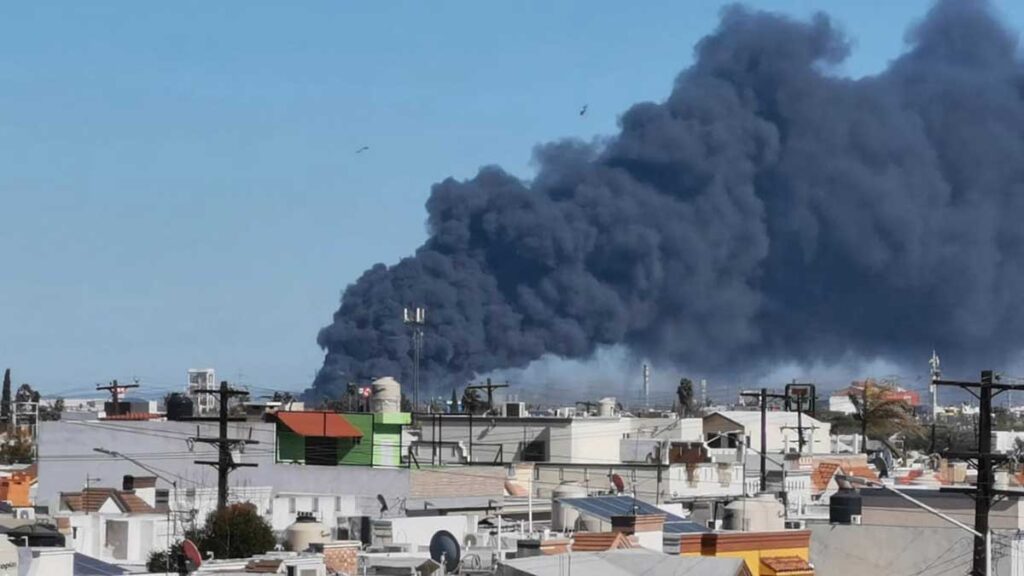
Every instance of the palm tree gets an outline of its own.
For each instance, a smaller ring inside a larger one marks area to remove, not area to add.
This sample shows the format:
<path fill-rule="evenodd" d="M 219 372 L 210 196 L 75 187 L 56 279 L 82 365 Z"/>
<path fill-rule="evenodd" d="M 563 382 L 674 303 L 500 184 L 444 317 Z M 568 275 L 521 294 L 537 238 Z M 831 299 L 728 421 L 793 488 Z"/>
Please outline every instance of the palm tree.
<path fill-rule="evenodd" d="M 912 407 L 906 401 L 893 394 L 895 388 L 890 384 L 877 384 L 869 380 L 863 383 L 863 388 L 858 392 L 850 392 L 849 397 L 855 408 L 854 419 L 861 424 L 861 431 L 866 444 L 867 438 L 886 439 L 896 433 L 917 434 L 921 433 L 921 427 L 914 416 Z"/>

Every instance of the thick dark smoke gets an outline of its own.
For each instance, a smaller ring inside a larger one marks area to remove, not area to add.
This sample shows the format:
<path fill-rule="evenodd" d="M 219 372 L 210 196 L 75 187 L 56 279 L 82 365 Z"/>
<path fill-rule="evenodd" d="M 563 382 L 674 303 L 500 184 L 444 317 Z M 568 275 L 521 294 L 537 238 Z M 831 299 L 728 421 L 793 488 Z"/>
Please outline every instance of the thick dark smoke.
<path fill-rule="evenodd" d="M 695 63 L 680 75 L 665 103 L 637 103 L 621 117 L 621 132 L 598 146 L 567 140 L 538 148 L 538 176 L 528 183 L 491 166 L 466 182 L 450 179 L 435 185 L 427 202 L 430 237 L 413 255 L 392 266 L 376 265 L 346 290 L 332 324 L 322 330 L 317 341 L 328 353 L 310 396 L 334 396 L 348 382 L 388 374 L 411 379 L 410 338 L 400 316 L 404 305 L 421 304 L 429 309 L 423 361 L 423 386 L 446 386 L 494 369 L 522 366 L 546 354 L 580 359 L 600 346 L 618 344 L 656 360 L 719 373 L 739 373 L 782 361 L 817 362 L 846 357 L 926 358 L 933 346 L 960 363 L 1002 362 L 1024 344 L 1024 308 L 1018 295 L 1024 287 L 1024 77 L 1015 39 L 980 1 L 941 1 L 909 35 L 909 50 L 881 74 L 856 80 L 838 76 L 833 69 L 848 55 L 849 43 L 825 15 L 803 22 L 737 7 L 725 10 L 719 28 L 697 45 Z"/>

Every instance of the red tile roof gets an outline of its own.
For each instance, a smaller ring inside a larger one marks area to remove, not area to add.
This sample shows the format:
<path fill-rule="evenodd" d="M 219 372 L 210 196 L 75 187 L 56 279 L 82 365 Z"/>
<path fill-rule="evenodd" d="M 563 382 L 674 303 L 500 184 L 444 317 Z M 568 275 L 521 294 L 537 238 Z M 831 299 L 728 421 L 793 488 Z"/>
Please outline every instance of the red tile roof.
<path fill-rule="evenodd" d="M 158 419 L 164 418 L 164 415 L 152 413 L 143 413 L 114 414 L 108 414 L 101 418 L 101 420 L 135 421 L 140 421 Z"/>
<path fill-rule="evenodd" d="M 777 574 L 800 574 L 809 573 L 813 574 L 813 567 L 804 559 L 797 556 L 781 556 L 779 557 L 765 557 L 761 558 L 761 563 Z"/>
<path fill-rule="evenodd" d="M 840 468 L 839 464 L 831 462 L 823 462 L 815 469 L 811 476 L 811 481 L 814 493 L 819 494 L 825 491 L 832 479 Z"/>
<path fill-rule="evenodd" d="M 347 438 L 359 438 L 363 436 L 362 432 L 348 421 L 343 415 L 331 412 L 279 412 L 274 416 L 283 424 L 293 432 L 301 436 Z"/>
<path fill-rule="evenodd" d="M 634 547 L 632 540 L 626 535 L 620 532 L 582 532 L 576 534 L 573 539 L 572 552 L 597 552 L 618 549 L 628 549 Z"/>
<path fill-rule="evenodd" d="M 61 500 L 68 509 L 73 512 L 97 512 L 109 499 L 113 499 L 115 503 L 123 512 L 138 513 L 155 513 L 156 510 L 139 497 L 130 492 L 123 492 L 110 488 L 89 488 L 81 492 L 69 493 L 61 493 Z"/>

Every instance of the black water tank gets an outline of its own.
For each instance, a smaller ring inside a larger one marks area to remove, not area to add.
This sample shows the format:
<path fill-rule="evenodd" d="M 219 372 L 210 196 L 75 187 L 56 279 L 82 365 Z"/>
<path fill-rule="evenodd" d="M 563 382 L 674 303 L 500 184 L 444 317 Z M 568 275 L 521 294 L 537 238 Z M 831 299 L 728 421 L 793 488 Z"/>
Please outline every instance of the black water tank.
<path fill-rule="evenodd" d="M 193 401 L 186 396 L 180 393 L 172 393 L 168 399 L 166 405 L 167 419 L 173 421 L 177 421 L 189 419 L 193 416 Z"/>
<path fill-rule="evenodd" d="M 862 500 L 861 496 L 857 491 L 850 489 L 841 489 L 830 497 L 829 523 L 840 524 L 851 524 L 853 515 L 860 516 L 862 513 Z"/>

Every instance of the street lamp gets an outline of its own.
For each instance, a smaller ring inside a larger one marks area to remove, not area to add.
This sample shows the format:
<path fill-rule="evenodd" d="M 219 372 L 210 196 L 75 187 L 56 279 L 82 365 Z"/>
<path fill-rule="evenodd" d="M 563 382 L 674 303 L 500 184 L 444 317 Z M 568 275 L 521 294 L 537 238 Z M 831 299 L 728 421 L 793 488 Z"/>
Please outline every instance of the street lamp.
<path fill-rule="evenodd" d="M 883 483 L 855 476 L 836 474 L 836 479 L 841 482 L 868 487 L 884 489 L 950 523 L 970 533 L 976 537 L 984 539 L 985 545 L 985 575 L 990 576 L 992 567 L 991 562 L 992 555 L 991 542 L 991 529 L 984 534 L 965 524 L 914 498 L 903 492 Z"/>

